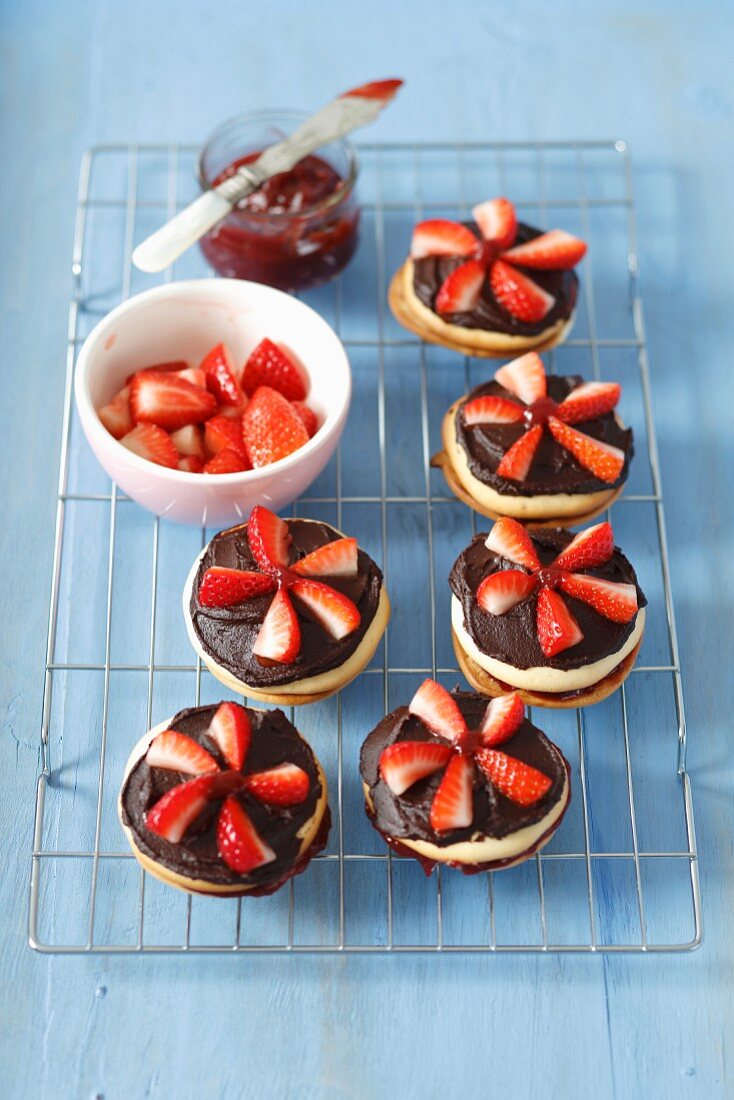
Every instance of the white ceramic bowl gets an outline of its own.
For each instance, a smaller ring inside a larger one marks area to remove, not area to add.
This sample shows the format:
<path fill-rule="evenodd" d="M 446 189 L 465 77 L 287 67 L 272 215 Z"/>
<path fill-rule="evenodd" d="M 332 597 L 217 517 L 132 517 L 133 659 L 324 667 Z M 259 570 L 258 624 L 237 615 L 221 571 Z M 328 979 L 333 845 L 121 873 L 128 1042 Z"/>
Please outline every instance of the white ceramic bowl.
<path fill-rule="evenodd" d="M 83 430 L 99 463 L 124 492 L 149 511 L 176 522 L 220 526 L 246 519 L 255 504 L 264 504 L 275 510 L 285 507 L 306 490 L 330 460 L 345 425 L 351 396 L 351 370 L 342 344 L 328 324 L 310 308 L 285 293 L 260 284 L 232 279 L 208 279 L 176 282 L 144 292 L 115 308 L 93 329 L 80 350 L 76 369 L 75 397 Z M 214 344 L 226 342 L 237 365 L 243 364 L 254 347 L 266 336 L 292 350 L 307 369 L 311 385 L 307 400 L 319 417 L 320 427 L 314 437 L 298 451 L 262 469 L 222 475 L 192 474 L 153 464 L 130 452 L 107 432 L 95 410 L 111 400 L 131 372 L 153 363 L 183 359 L 195 367 Z"/>

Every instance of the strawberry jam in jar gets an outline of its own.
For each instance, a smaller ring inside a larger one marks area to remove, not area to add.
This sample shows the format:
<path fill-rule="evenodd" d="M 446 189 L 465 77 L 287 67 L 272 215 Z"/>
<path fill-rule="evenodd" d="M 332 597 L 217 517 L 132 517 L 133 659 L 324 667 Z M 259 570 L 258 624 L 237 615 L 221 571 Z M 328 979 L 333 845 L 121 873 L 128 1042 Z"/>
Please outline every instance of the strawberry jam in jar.
<path fill-rule="evenodd" d="M 200 246 L 206 260 L 220 275 L 255 281 L 288 291 L 298 291 L 327 282 L 342 270 L 354 253 L 358 240 L 359 211 L 355 193 L 357 162 L 352 146 L 340 138 L 305 157 L 289 171 L 273 176 L 249 195 L 224 219 L 200 240 Z M 198 160 L 199 180 L 202 189 L 210 188 L 233 174 L 239 166 L 255 160 L 264 149 L 291 134 L 308 116 L 300 112 L 262 112 L 238 116 L 221 126 L 204 145 Z"/>

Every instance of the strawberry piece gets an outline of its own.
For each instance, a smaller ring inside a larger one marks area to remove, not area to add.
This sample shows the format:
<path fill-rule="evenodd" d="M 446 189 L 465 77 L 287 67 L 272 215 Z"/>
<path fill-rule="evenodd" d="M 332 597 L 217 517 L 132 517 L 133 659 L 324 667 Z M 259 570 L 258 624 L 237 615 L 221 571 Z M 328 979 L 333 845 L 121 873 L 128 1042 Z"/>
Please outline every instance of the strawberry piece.
<path fill-rule="evenodd" d="M 215 415 L 204 424 L 204 439 L 209 452 L 214 455 L 227 448 L 231 449 L 245 457 L 245 451 L 242 433 L 241 423 L 234 419 L 220 415 Z"/>
<path fill-rule="evenodd" d="M 473 256 L 479 251 L 479 242 L 470 229 L 460 223 L 444 219 L 430 219 L 417 224 L 413 232 L 410 254 L 413 259 L 419 259 L 431 256 Z"/>
<path fill-rule="evenodd" d="M 216 399 L 218 403 L 235 407 L 243 403 L 243 397 L 242 392 L 236 378 L 235 368 L 230 354 L 225 344 L 221 343 L 211 349 L 201 362 L 199 369 L 203 373 L 205 386 Z"/>
<path fill-rule="evenodd" d="M 119 441 L 128 449 L 146 460 L 174 469 L 178 467 L 178 454 L 168 434 L 161 428 L 153 424 L 140 423 Z"/>
<path fill-rule="evenodd" d="M 201 389 L 206 389 L 206 378 L 203 371 L 198 368 L 191 368 L 187 367 L 186 369 L 176 372 L 176 377 L 187 381 Z"/>
<path fill-rule="evenodd" d="M 485 423 L 497 424 L 518 422 L 523 419 L 524 411 L 521 406 L 507 399 L 495 396 L 486 395 L 474 399 L 465 404 L 462 409 L 465 425 L 470 426 Z"/>
<path fill-rule="evenodd" d="M 315 412 L 307 405 L 299 401 L 292 402 L 293 407 L 298 414 L 308 434 L 311 439 L 316 433 L 318 429 L 318 419 Z"/>
<path fill-rule="evenodd" d="M 358 549 L 357 540 L 353 538 L 339 538 L 316 549 L 294 564 L 293 571 L 302 576 L 314 577 L 327 576 L 355 576 L 358 571 Z"/>
<path fill-rule="evenodd" d="M 262 386 L 269 387 L 279 393 L 289 401 L 303 401 L 307 394 L 307 386 L 300 369 L 286 354 L 280 347 L 266 337 L 255 348 L 248 359 L 242 377 L 242 387 L 249 398 Z"/>
<path fill-rule="evenodd" d="M 158 767 L 193 775 L 205 774 L 219 771 L 219 766 L 213 756 L 189 736 L 174 730 L 167 730 L 157 735 L 152 741 L 146 754 L 146 761 L 150 767 Z"/>
<path fill-rule="evenodd" d="M 126 386 L 130 384 L 137 373 L 156 372 L 173 372 L 177 373 L 189 369 L 190 365 L 187 361 L 181 360 L 175 361 L 168 361 L 147 366 L 131 373 L 126 380 Z"/>
<path fill-rule="evenodd" d="M 520 696 L 516 691 L 496 698 L 490 701 L 484 714 L 480 728 L 481 738 L 483 746 L 487 748 L 495 747 L 509 740 L 517 731 L 525 716 L 525 708 Z"/>
<path fill-rule="evenodd" d="M 543 434 L 543 425 L 536 425 L 521 436 L 507 451 L 500 462 L 496 471 L 499 476 L 513 480 L 524 481 L 528 473 Z"/>
<path fill-rule="evenodd" d="M 280 806 L 292 806 L 303 802 L 308 796 L 310 785 L 308 774 L 300 767 L 291 763 L 285 763 L 262 772 L 251 774 L 245 777 L 245 788 L 259 800 L 268 804 Z"/>
<path fill-rule="evenodd" d="M 206 456 L 201 426 L 196 425 L 188 425 L 172 433 L 170 439 L 180 456 L 195 456 L 203 460 Z"/>
<path fill-rule="evenodd" d="M 300 652 L 301 634 L 297 616 L 287 592 L 280 588 L 275 594 L 253 646 L 253 653 L 259 658 L 284 664 L 292 663 Z"/>
<path fill-rule="evenodd" d="M 540 321 L 549 313 L 556 299 L 528 277 L 501 260 L 497 260 L 491 267 L 489 276 L 491 290 L 499 304 L 514 317 L 523 322 L 535 323 Z"/>
<path fill-rule="evenodd" d="M 458 742 L 462 735 L 466 733 L 467 725 L 456 701 L 445 688 L 434 680 L 425 679 L 409 704 L 409 712 L 422 721 L 425 726 L 435 734 L 453 742 Z"/>
<path fill-rule="evenodd" d="M 484 264 L 478 260 L 473 259 L 462 264 L 449 274 L 440 287 L 435 300 L 435 310 L 442 315 L 470 312 L 476 307 L 484 280 L 486 272 Z"/>
<path fill-rule="evenodd" d="M 621 393 L 621 386 L 617 383 L 589 382 L 579 386 L 557 407 L 556 414 L 557 418 L 568 425 L 596 418 L 612 411 L 618 403 Z"/>
<path fill-rule="evenodd" d="M 513 204 L 505 198 L 500 197 L 485 202 L 474 207 L 472 211 L 472 215 L 479 228 L 483 238 L 503 251 L 511 246 L 515 239 L 517 231 L 517 221 L 516 212 Z"/>
<path fill-rule="evenodd" d="M 273 591 L 277 583 L 273 577 L 267 574 L 222 567 L 211 567 L 204 573 L 198 595 L 199 602 L 206 607 L 228 607 L 253 597 Z"/>
<path fill-rule="evenodd" d="M 234 405 L 219 404 L 216 415 L 237 421 L 241 424 L 243 414 L 247 406 L 248 400 L 244 395 L 242 401 L 239 405 L 233 406 Z"/>
<path fill-rule="evenodd" d="M 471 824 L 473 816 L 473 792 L 474 766 L 470 756 L 456 753 L 449 762 L 432 802 L 430 813 L 430 824 L 435 832 L 442 833 L 453 829 L 467 827 Z"/>
<path fill-rule="evenodd" d="M 551 658 L 579 643 L 584 638 L 581 629 L 560 595 L 552 589 L 542 588 L 538 596 L 536 625 L 538 637 L 542 650 L 546 658 Z"/>
<path fill-rule="evenodd" d="M 495 788 L 508 799 L 522 806 L 531 806 L 545 796 L 552 785 L 552 780 L 535 768 L 513 757 L 491 748 L 486 748 L 478 751 L 475 758 L 477 763 Z"/>
<path fill-rule="evenodd" d="M 547 382 L 545 368 L 542 360 L 536 352 L 529 352 L 498 369 L 495 373 L 495 380 L 507 390 L 515 395 L 528 406 L 547 396 Z"/>
<path fill-rule="evenodd" d="M 274 575 L 288 568 L 290 560 L 289 551 L 291 540 L 288 524 L 274 513 L 262 505 L 257 505 L 252 511 L 247 523 L 247 532 L 249 547 L 257 563 L 264 572 Z"/>
<path fill-rule="evenodd" d="M 509 263 L 542 270 L 563 270 L 572 268 L 582 259 L 588 249 L 585 242 L 560 229 L 554 229 L 522 244 L 516 246 L 503 254 L 503 259 Z"/>
<path fill-rule="evenodd" d="M 235 795 L 230 795 L 223 804 L 218 818 L 216 835 L 218 852 L 224 863 L 232 870 L 241 874 L 246 874 L 276 859 L 276 853 L 261 840 L 251 820 Z"/>
<path fill-rule="evenodd" d="M 183 472 L 199 474 L 203 472 L 204 467 L 204 463 L 202 459 L 195 455 L 184 455 L 178 459 L 177 468 Z"/>
<path fill-rule="evenodd" d="M 347 636 L 359 627 L 361 620 L 360 612 L 351 599 L 327 585 L 315 580 L 304 578 L 293 581 L 290 586 L 291 593 L 303 603 L 311 614 L 334 639 L 339 640 Z"/>
<path fill-rule="evenodd" d="M 540 563 L 531 539 L 525 528 L 517 521 L 508 517 L 503 517 L 496 521 L 485 542 L 486 547 L 498 555 L 506 559 L 531 570 L 536 570 L 540 568 Z"/>
<path fill-rule="evenodd" d="M 209 475 L 237 473 L 247 471 L 250 467 L 247 460 L 239 450 L 228 447 L 215 454 L 204 466 L 202 472 Z"/>
<path fill-rule="evenodd" d="M 145 815 L 144 821 L 147 829 L 173 843 L 179 843 L 188 828 L 204 809 L 213 792 L 216 775 L 203 775 L 176 786 L 163 795 Z"/>
<path fill-rule="evenodd" d="M 395 795 L 400 795 L 421 779 L 425 778 L 446 766 L 453 754 L 451 745 L 434 742 L 418 741 L 399 741 L 385 748 L 381 754 L 379 766 L 381 778 Z"/>
<path fill-rule="evenodd" d="M 231 768 L 238 772 L 242 769 L 251 741 L 252 730 L 250 718 L 244 707 L 233 702 L 225 702 L 220 704 L 212 719 L 207 733 L 217 745 Z"/>
<path fill-rule="evenodd" d="M 483 579 L 477 590 L 476 597 L 481 608 L 488 613 L 495 615 L 502 615 L 529 597 L 537 586 L 537 580 L 535 576 L 525 573 L 520 570 L 502 570 L 491 574 Z"/>
<path fill-rule="evenodd" d="M 579 463 L 601 480 L 609 484 L 617 480 L 624 466 L 625 458 L 624 451 L 609 444 L 603 443 L 587 435 L 551 416 L 547 422 L 550 431 L 563 448 L 569 451 Z"/>
<path fill-rule="evenodd" d="M 637 613 L 638 608 L 637 593 L 634 585 L 610 581 L 591 576 L 568 573 L 561 576 L 558 586 L 568 595 L 583 601 L 591 606 L 598 612 L 611 621 L 625 623 L 631 621 Z"/>
<path fill-rule="evenodd" d="M 110 402 L 98 410 L 97 415 L 109 433 L 119 440 L 134 428 L 134 424 L 129 404 L 130 387 L 126 384 Z"/>
<path fill-rule="evenodd" d="M 243 437 L 247 456 L 253 468 L 263 467 L 288 456 L 308 442 L 308 434 L 300 417 L 288 400 L 272 388 L 261 386 L 253 395 L 243 416 Z"/>
<path fill-rule="evenodd" d="M 591 568 L 604 564 L 611 558 L 614 548 L 614 539 L 612 527 L 608 522 L 602 522 L 584 530 L 577 535 L 573 539 L 557 557 L 553 564 L 554 568 L 572 571 Z"/>
<path fill-rule="evenodd" d="M 143 371 L 134 376 L 130 389 L 130 405 L 133 417 L 136 422 L 154 423 L 161 427 L 171 430 L 206 420 L 216 412 L 216 402 L 210 393 L 170 372 Z"/>
<path fill-rule="evenodd" d="M 381 99 L 388 103 L 393 98 L 404 82 L 400 79 L 386 79 L 384 80 L 370 82 L 352 89 L 342 94 L 340 98 L 349 97 L 357 97 L 377 99 Z"/>

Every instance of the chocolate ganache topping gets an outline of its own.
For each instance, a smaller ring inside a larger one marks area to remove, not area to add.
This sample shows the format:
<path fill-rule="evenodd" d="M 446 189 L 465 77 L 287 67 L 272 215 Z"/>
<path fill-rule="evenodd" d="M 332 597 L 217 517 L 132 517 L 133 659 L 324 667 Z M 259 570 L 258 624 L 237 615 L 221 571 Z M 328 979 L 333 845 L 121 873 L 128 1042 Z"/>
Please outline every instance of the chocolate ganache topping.
<path fill-rule="evenodd" d="M 475 596 L 481 581 L 491 573 L 506 569 L 517 569 L 517 565 L 488 549 L 485 544 L 487 533 L 476 535 L 454 563 L 449 578 L 450 589 L 462 605 L 465 629 L 482 653 L 520 669 L 544 667 L 566 670 L 581 668 L 618 651 L 633 631 L 637 619 L 636 615 L 627 623 L 608 620 L 587 603 L 565 594 L 563 598 L 584 635 L 580 642 L 551 658 L 545 658 L 537 636 L 536 615 L 538 590 L 502 615 L 494 615 L 482 610 Z M 611 558 L 601 566 L 583 570 L 587 575 L 635 586 L 639 609 L 648 603 L 639 585 L 632 565 L 616 546 Z M 575 537 L 569 530 L 559 528 L 528 531 L 542 566 L 548 566 Z"/>
<path fill-rule="evenodd" d="M 190 599 L 190 613 L 196 635 L 209 655 L 239 680 L 254 687 L 266 688 L 301 680 L 341 666 L 355 652 L 374 618 L 379 601 L 383 574 L 365 551 L 358 550 L 358 575 L 320 578 L 356 603 L 362 620 L 356 630 L 337 642 L 299 603 L 297 610 L 301 632 L 301 650 L 294 662 L 287 664 L 264 664 L 253 654 L 253 646 L 273 597 L 271 593 L 250 598 L 232 606 L 219 608 L 205 607 L 199 602 L 198 594 L 202 578 L 207 569 L 215 566 L 250 571 L 260 571 L 248 543 L 247 525 L 243 524 L 219 533 L 210 542 L 201 560 L 195 577 Z M 287 520 L 291 539 L 290 565 L 314 550 L 343 536 L 327 524 L 301 519 Z"/>
<path fill-rule="evenodd" d="M 516 400 L 515 395 L 493 379 L 476 387 L 463 399 L 455 420 L 457 441 L 464 451 L 472 474 L 480 481 L 506 496 L 533 496 L 549 494 L 583 494 L 616 488 L 626 482 L 630 462 L 634 454 L 633 431 L 620 426 L 612 411 L 590 420 L 574 422 L 573 428 L 595 439 L 620 449 L 625 453 L 625 463 L 617 479 L 611 483 L 600 479 L 577 461 L 553 436 L 548 430 L 544 431 L 526 478 L 521 481 L 498 476 L 496 470 L 506 452 L 526 432 L 526 423 L 479 424 L 466 426 L 461 410 L 468 402 L 482 396 L 496 396 Z M 547 380 L 547 396 L 559 404 L 584 381 L 580 376 L 562 376 L 548 375 Z"/>
<path fill-rule="evenodd" d="M 477 306 L 471 312 L 451 314 L 442 318 L 452 324 L 471 329 L 481 329 L 519 336 L 532 336 L 540 334 L 559 321 L 569 319 L 575 307 L 578 293 L 578 277 L 574 270 L 533 270 L 517 265 L 519 269 L 555 298 L 553 306 L 542 320 L 532 323 L 519 320 L 500 305 L 491 290 L 489 281 L 485 279 Z M 449 274 L 467 260 L 465 256 L 430 256 L 414 260 L 413 291 L 424 306 L 435 312 L 435 298 L 442 284 Z M 519 245 L 542 235 L 542 231 L 519 222 L 515 245 Z M 473 221 L 464 223 L 481 240 L 479 228 Z"/>
<path fill-rule="evenodd" d="M 296 870 L 301 841 L 297 834 L 313 816 L 322 788 L 313 752 L 280 709 L 265 712 L 246 708 L 252 724 L 252 737 L 243 769 L 244 774 L 267 770 L 283 763 L 295 763 L 308 774 L 309 794 L 303 803 L 285 807 L 265 804 L 246 791 L 236 793 L 260 837 L 276 854 L 276 859 L 244 875 L 231 870 L 219 856 L 216 839 L 216 825 L 221 801 L 212 801 L 189 827 L 180 842 L 173 843 L 147 829 L 144 823 L 145 814 L 167 792 L 192 776 L 168 769 L 149 766 L 144 756 L 133 767 L 124 784 L 121 797 L 123 823 L 133 831 L 136 848 L 163 866 L 184 876 L 220 885 L 251 884 L 268 892 L 267 887 L 276 886 Z M 212 754 L 223 770 L 229 767 L 215 741 L 206 735 L 218 705 L 181 710 L 166 728 L 186 734 Z M 326 835 L 317 837 L 308 857 L 324 846 Z M 326 828 L 322 832 L 328 833 L 328 807 L 325 814 Z"/>

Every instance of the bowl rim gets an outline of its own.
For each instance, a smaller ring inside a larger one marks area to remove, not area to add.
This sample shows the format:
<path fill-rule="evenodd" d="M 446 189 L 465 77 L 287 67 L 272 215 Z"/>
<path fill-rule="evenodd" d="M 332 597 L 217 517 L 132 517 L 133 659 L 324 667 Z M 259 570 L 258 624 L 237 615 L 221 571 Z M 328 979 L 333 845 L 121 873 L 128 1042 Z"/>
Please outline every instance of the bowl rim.
<path fill-rule="evenodd" d="M 203 278 L 174 281 L 154 287 L 125 299 L 101 318 L 85 338 L 79 350 L 75 364 L 74 391 L 77 408 L 83 430 L 94 434 L 102 445 L 114 444 L 135 469 L 161 476 L 172 476 L 177 483 L 214 488 L 218 485 L 255 484 L 265 477 L 291 469 L 310 454 L 314 454 L 338 431 L 349 409 L 352 393 L 351 365 L 343 343 L 333 328 L 315 309 L 284 291 L 249 280 L 234 279 Z M 141 304 L 153 300 L 175 297 L 178 292 L 216 292 L 216 287 L 244 287 L 258 294 L 286 299 L 314 317 L 334 340 L 338 356 L 341 360 L 346 382 L 346 392 L 341 408 L 324 421 L 307 443 L 291 454 L 268 465 L 250 470 L 219 474 L 215 478 L 202 481 L 202 474 L 179 470 L 154 463 L 123 446 L 104 426 L 91 399 L 89 391 L 89 367 L 92 351 L 96 349 L 111 325 Z"/>

